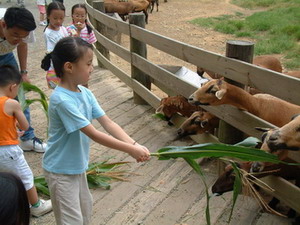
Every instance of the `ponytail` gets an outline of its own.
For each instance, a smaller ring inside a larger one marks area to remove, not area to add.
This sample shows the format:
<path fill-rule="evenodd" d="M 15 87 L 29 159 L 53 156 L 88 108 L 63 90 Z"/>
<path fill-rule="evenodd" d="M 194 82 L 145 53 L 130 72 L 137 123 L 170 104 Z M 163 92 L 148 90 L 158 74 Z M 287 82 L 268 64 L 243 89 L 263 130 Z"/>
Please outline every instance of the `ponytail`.
<path fill-rule="evenodd" d="M 51 65 L 51 57 L 52 59 L 51 53 L 47 53 L 41 62 L 41 68 L 45 70 L 46 71 L 48 71 Z"/>
<path fill-rule="evenodd" d="M 87 28 L 88 34 L 91 34 L 92 30 L 93 30 L 91 26 L 86 22 L 86 26 Z"/>

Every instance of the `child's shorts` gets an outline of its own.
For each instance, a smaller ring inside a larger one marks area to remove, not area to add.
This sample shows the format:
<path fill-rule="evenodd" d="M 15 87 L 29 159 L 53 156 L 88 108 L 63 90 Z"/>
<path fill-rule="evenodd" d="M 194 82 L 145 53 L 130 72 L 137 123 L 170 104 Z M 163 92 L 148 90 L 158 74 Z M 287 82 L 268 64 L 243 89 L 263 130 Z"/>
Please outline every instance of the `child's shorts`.
<path fill-rule="evenodd" d="M 5 146 L 0 146 L 0 171 L 3 172 L 10 172 L 20 177 L 25 187 L 26 191 L 32 188 L 34 184 L 33 175 L 33 174 L 24 156 L 23 151 L 18 145 L 7 145 Z"/>
<path fill-rule="evenodd" d="M 48 86 L 50 89 L 54 89 L 59 83 L 60 82 L 60 78 L 57 77 L 55 71 L 53 70 L 48 70 L 47 73 L 46 78 Z"/>
<path fill-rule="evenodd" d="M 42 14 L 46 14 L 46 12 L 45 5 L 38 5 L 39 12 Z"/>

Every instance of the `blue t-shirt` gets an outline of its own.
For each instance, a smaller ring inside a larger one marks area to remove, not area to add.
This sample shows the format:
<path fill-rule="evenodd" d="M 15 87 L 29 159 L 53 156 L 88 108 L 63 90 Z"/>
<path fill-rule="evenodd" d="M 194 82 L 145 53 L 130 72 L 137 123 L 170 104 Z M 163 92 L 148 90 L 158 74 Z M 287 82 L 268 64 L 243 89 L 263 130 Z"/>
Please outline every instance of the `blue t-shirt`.
<path fill-rule="evenodd" d="M 43 159 L 43 168 L 47 171 L 62 174 L 80 174 L 85 172 L 88 167 L 90 149 L 89 148 L 90 138 L 79 130 L 84 127 L 85 127 L 91 123 L 92 119 L 96 119 L 106 114 L 105 113 L 98 103 L 95 97 L 90 90 L 82 86 L 78 86 L 80 92 L 74 92 L 61 87 L 57 86 L 51 96 L 49 106 L 49 139 L 47 143 L 47 147 Z"/>

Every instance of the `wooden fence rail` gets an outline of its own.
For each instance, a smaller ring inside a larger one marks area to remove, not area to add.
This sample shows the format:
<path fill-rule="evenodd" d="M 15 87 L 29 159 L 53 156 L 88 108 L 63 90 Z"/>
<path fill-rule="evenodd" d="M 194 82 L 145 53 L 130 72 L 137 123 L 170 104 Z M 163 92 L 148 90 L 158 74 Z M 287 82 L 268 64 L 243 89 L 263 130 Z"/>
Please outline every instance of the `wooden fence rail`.
<path fill-rule="evenodd" d="M 121 21 L 107 15 L 92 7 L 92 5 L 98 6 L 103 4 L 103 0 L 95 2 L 87 1 L 86 4 L 90 20 L 95 27 L 99 23 L 117 32 L 127 35 L 131 38 L 151 46 L 164 52 L 196 66 L 201 67 L 219 74 L 229 79 L 245 85 L 250 86 L 290 102 L 300 105 L 300 92 L 294 90 L 299 90 L 300 86 L 300 80 L 289 76 L 266 69 L 235 59 L 226 57 L 158 34 L 132 24 Z M 131 67 L 137 68 L 142 73 L 150 77 L 151 82 L 169 95 L 179 94 L 188 97 L 198 88 L 191 84 L 186 82 L 162 66 L 153 63 L 136 53 L 131 51 L 108 38 L 95 28 L 95 35 L 100 46 L 105 46 L 107 52 L 112 52 L 131 64 Z M 254 127 L 275 127 L 275 126 L 249 113 L 228 105 L 216 106 L 203 106 L 203 108 L 248 135 L 260 138 L 261 133 L 255 130 Z M 101 65 L 110 70 L 144 100 L 154 108 L 158 107 L 160 100 L 150 89 L 113 64 L 106 55 L 101 53 L 103 50 L 95 49 L 96 56 Z M 276 191 L 276 197 L 283 201 L 300 213 L 300 189 L 293 185 L 287 185 L 280 178 L 265 179 L 265 181 L 276 189 L 274 185 L 279 186 L 284 185 L 286 193 L 292 193 L 289 195 L 284 195 Z M 299 154 L 291 153 L 291 157 L 300 161 Z"/>

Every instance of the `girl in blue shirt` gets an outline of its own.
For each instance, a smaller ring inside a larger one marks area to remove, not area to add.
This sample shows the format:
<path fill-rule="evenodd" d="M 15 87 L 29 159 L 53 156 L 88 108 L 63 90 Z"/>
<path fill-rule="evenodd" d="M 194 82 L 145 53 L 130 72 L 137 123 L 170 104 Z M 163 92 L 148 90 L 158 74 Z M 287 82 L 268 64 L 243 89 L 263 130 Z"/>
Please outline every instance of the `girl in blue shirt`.
<path fill-rule="evenodd" d="M 42 69 L 49 69 L 51 59 L 57 75 L 61 80 L 60 84 L 55 89 L 50 97 L 49 112 L 49 138 L 46 151 L 43 158 L 43 166 L 50 191 L 51 200 L 57 225 L 64 224 L 80 225 L 89 223 L 92 215 L 92 198 L 88 188 L 85 171 L 88 167 L 89 155 L 90 151 L 89 146 L 90 139 L 95 141 L 110 148 L 116 149 L 127 153 L 140 162 L 148 160 L 150 156 L 149 150 L 145 147 L 138 144 L 130 137 L 128 136 L 122 128 L 111 120 L 105 113 L 90 90 L 80 85 L 87 83 L 93 70 L 93 56 L 92 45 L 77 37 L 67 37 L 60 40 L 56 45 L 52 53 L 46 55 L 42 62 Z M 98 131 L 91 123 L 92 119 L 96 119 L 111 136 L 105 133 Z"/>

